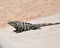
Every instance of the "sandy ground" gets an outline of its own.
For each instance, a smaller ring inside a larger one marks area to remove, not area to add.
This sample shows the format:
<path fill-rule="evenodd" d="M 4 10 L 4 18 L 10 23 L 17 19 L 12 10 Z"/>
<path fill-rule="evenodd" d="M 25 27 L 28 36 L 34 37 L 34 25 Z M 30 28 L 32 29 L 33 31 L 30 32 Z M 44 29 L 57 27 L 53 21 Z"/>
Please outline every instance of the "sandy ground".
<path fill-rule="evenodd" d="M 5 27 L 7 26 L 7 22 L 14 20 L 25 21 L 30 21 L 31 19 L 31 21 L 35 19 L 48 16 L 53 14 L 60 13 L 60 0 L 0 0 L 0 28 Z"/>
<path fill-rule="evenodd" d="M 21 33 L 15 33 L 13 32 L 14 28 L 10 26 L 9 25 L 5 28 L 0 29 L 0 44 L 2 47 L 3 48 L 60 48 L 60 23 L 59 25 L 55 25 L 51 26 L 43 27 L 40 29 L 35 30 L 25 31 Z M 48 17 L 38 19 L 31 21 L 28 22 L 32 23 L 43 23 L 56 22 L 60 22 L 60 14 L 56 14 Z"/>

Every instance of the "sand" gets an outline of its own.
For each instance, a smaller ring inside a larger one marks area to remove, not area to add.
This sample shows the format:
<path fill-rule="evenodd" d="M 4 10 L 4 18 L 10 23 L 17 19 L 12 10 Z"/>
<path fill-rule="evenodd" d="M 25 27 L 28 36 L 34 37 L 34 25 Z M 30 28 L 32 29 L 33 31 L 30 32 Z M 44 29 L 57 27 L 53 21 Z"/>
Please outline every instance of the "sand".
<path fill-rule="evenodd" d="M 30 21 L 31 19 L 31 21 L 35 19 L 48 16 L 58 13 L 60 13 L 60 0 L 0 0 L 0 28 L 6 27 L 7 26 L 7 22 L 14 20 L 23 21 Z"/>

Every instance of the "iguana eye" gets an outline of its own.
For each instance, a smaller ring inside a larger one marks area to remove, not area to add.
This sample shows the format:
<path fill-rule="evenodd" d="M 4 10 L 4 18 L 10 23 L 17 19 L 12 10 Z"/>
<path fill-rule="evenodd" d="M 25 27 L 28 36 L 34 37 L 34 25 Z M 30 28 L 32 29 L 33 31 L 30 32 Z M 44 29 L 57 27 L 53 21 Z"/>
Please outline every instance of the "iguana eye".
<path fill-rule="evenodd" d="M 11 26 L 14 26 L 13 22 L 12 24 L 11 22 Z"/>

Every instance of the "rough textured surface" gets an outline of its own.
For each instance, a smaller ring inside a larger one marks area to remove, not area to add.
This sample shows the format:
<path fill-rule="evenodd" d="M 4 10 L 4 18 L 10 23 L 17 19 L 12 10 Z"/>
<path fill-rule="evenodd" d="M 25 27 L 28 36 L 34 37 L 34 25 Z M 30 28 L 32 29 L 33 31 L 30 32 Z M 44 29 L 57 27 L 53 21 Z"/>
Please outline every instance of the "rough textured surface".
<path fill-rule="evenodd" d="M 57 13 L 59 13 L 60 11 L 60 0 L 0 0 L 0 27 L 1 27 L 5 26 L 8 21 L 15 20 L 27 21 L 32 20 L 38 18 L 43 17 Z"/>
<path fill-rule="evenodd" d="M 10 26 L 6 27 L 7 28 L 0 29 L 0 43 L 3 47 L 8 48 L 60 48 L 60 25 L 56 25 L 52 26 L 44 27 L 40 29 L 27 31 L 20 33 L 17 34 L 13 32 L 14 28 Z M 60 14 L 55 14 L 57 15 L 53 15 L 48 17 L 35 20 L 31 21 L 28 22 L 32 23 L 43 23 L 56 22 L 60 22 Z"/>

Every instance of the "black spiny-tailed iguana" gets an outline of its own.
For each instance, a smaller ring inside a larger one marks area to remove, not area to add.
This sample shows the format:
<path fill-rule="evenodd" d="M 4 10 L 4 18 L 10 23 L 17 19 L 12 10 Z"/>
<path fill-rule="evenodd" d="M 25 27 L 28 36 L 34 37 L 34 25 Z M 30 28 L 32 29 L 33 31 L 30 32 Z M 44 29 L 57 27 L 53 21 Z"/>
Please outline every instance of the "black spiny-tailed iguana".
<path fill-rule="evenodd" d="M 32 30 L 39 29 L 41 27 L 47 26 L 60 24 L 60 23 L 47 23 L 39 24 L 35 24 L 24 22 L 14 21 L 8 22 L 8 24 L 12 26 L 17 30 L 14 30 L 14 32 L 18 33 L 24 31 Z"/>

